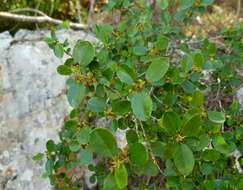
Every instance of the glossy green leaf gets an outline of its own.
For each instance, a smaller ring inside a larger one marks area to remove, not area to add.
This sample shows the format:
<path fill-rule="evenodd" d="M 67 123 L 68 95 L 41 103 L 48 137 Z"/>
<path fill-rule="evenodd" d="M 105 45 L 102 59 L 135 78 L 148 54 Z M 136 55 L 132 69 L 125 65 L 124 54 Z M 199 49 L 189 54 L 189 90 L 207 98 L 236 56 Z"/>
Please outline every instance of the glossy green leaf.
<path fill-rule="evenodd" d="M 92 112 L 103 112 L 106 106 L 106 104 L 104 100 L 104 99 L 96 97 L 92 97 L 88 102 L 87 109 L 88 110 Z"/>
<path fill-rule="evenodd" d="M 116 100 L 112 102 L 112 111 L 120 115 L 124 115 L 130 112 L 131 110 L 131 103 L 129 101 L 123 100 L 125 101 L 121 100 Z"/>
<path fill-rule="evenodd" d="M 93 154 L 90 150 L 86 149 L 82 149 L 79 153 L 80 163 L 83 165 L 87 166 L 92 163 L 93 158 Z"/>
<path fill-rule="evenodd" d="M 208 115 L 209 120 L 215 123 L 219 124 L 223 124 L 225 121 L 226 120 L 225 115 L 224 113 L 215 111 L 210 111 L 209 110 Z"/>
<path fill-rule="evenodd" d="M 72 73 L 71 68 L 65 65 L 61 65 L 57 67 L 57 72 L 62 75 L 71 75 Z"/>
<path fill-rule="evenodd" d="M 129 129 L 126 133 L 126 137 L 128 144 L 130 144 L 138 142 L 139 138 L 138 140 L 138 136 L 135 130 L 130 129 L 130 131 Z"/>
<path fill-rule="evenodd" d="M 55 151 L 56 146 L 53 140 L 48 140 L 46 144 L 46 148 L 48 152 L 52 152 Z"/>
<path fill-rule="evenodd" d="M 166 156 L 165 155 L 166 144 L 162 142 L 158 141 L 151 143 L 152 153 L 153 151 L 154 156 L 159 157 L 162 159 Z"/>
<path fill-rule="evenodd" d="M 189 175 L 192 171 L 194 167 L 195 160 L 192 152 L 190 148 L 185 144 L 179 144 L 176 149 L 173 157 L 175 165 L 178 170 L 181 174 L 185 176 Z"/>
<path fill-rule="evenodd" d="M 121 70 L 117 72 L 117 75 L 120 80 L 124 83 L 131 85 L 133 82 L 133 78 L 126 72 L 122 70 Z"/>
<path fill-rule="evenodd" d="M 118 149 L 116 140 L 112 133 L 108 130 L 103 128 L 98 128 L 96 129 L 95 129 L 91 132 L 89 141 L 90 143 L 89 145 L 92 150 L 96 153 L 102 156 L 112 157 L 116 155 L 118 153 Z"/>
<path fill-rule="evenodd" d="M 133 143 L 135 144 L 130 144 L 129 147 L 129 154 L 130 152 L 129 156 L 131 163 L 132 163 L 137 166 L 141 166 L 145 164 L 148 160 L 148 154 L 146 149 L 144 145 L 140 143 Z"/>
<path fill-rule="evenodd" d="M 69 144 L 69 148 L 71 152 L 76 152 L 80 150 L 81 148 L 81 147 L 78 141 L 74 141 Z"/>
<path fill-rule="evenodd" d="M 35 161 L 39 161 L 43 159 L 44 158 L 44 154 L 42 153 L 38 153 L 31 158 Z"/>
<path fill-rule="evenodd" d="M 196 107 L 199 107 L 203 106 L 204 101 L 204 97 L 203 93 L 199 90 L 197 90 L 193 93 L 192 100 L 192 105 Z"/>
<path fill-rule="evenodd" d="M 152 111 L 153 103 L 150 97 L 146 93 L 142 92 L 135 94 L 131 99 L 131 105 L 134 115 L 135 113 L 136 118 L 140 120 L 145 121 L 151 116 Z"/>
<path fill-rule="evenodd" d="M 158 176 L 157 175 L 159 171 L 157 165 L 153 162 L 155 161 L 149 160 L 150 161 L 146 162 L 146 164 L 142 167 L 140 171 L 142 174 L 143 175 L 148 176 L 152 176 L 150 177 L 154 176 Z"/>
<path fill-rule="evenodd" d="M 90 42 L 86 41 L 81 41 L 77 42 L 73 50 L 73 55 L 74 61 L 78 63 L 83 66 L 87 66 L 94 58 L 95 54 L 95 50 L 93 46 Z"/>
<path fill-rule="evenodd" d="M 188 94 L 193 94 L 195 92 L 196 88 L 195 86 L 191 81 L 187 80 L 185 81 L 181 84 L 181 85 L 184 91 Z"/>
<path fill-rule="evenodd" d="M 54 53 L 58 58 L 62 58 L 64 54 L 64 50 L 61 44 L 60 45 L 59 43 L 55 45 L 54 48 Z"/>
<path fill-rule="evenodd" d="M 113 30 L 112 26 L 108 24 L 99 24 L 101 25 L 96 25 L 95 27 L 95 31 L 96 35 L 102 42 L 106 44 L 107 43 L 109 42 L 109 39 Z"/>
<path fill-rule="evenodd" d="M 200 131 L 202 126 L 202 121 L 201 116 L 200 114 L 196 114 L 192 116 L 186 121 L 186 122 L 182 128 L 183 134 L 188 137 L 193 136 L 197 136 Z"/>
<path fill-rule="evenodd" d="M 223 136 L 217 135 L 219 136 L 215 136 L 213 139 L 212 144 L 213 142 L 213 147 L 219 152 L 227 155 L 234 151 L 235 147 L 234 145 L 231 145 L 226 142 Z"/>
<path fill-rule="evenodd" d="M 88 143 L 91 130 L 90 128 L 86 127 L 85 128 L 81 128 L 78 135 L 78 140 L 80 144 L 87 144 Z"/>
<path fill-rule="evenodd" d="M 46 164 L 45 165 L 45 169 L 48 175 L 51 175 L 53 171 L 54 167 L 54 161 L 52 160 L 47 160 Z"/>
<path fill-rule="evenodd" d="M 170 111 L 172 112 L 168 112 L 164 113 L 162 117 L 159 121 L 159 126 L 163 128 L 167 133 L 171 135 L 175 135 L 181 127 L 181 120 L 177 113 Z"/>
<path fill-rule="evenodd" d="M 180 0 L 180 9 L 186 9 L 191 8 L 196 0 Z"/>
<path fill-rule="evenodd" d="M 143 46 L 135 46 L 133 49 L 133 51 L 134 55 L 141 56 L 146 54 L 147 50 L 147 48 Z"/>
<path fill-rule="evenodd" d="M 166 50 L 168 46 L 169 42 L 169 39 L 167 37 L 163 36 L 159 36 L 155 44 L 156 49 L 161 50 Z"/>
<path fill-rule="evenodd" d="M 169 5 L 169 0 L 157 0 L 158 7 L 162 9 L 163 10 L 167 9 Z"/>
<path fill-rule="evenodd" d="M 201 0 L 201 5 L 204 6 L 208 6 L 213 4 L 214 2 L 214 0 Z"/>
<path fill-rule="evenodd" d="M 117 187 L 114 175 L 110 174 L 104 179 L 103 187 L 102 190 L 115 190 L 119 188 Z"/>
<path fill-rule="evenodd" d="M 207 150 L 203 151 L 202 158 L 203 160 L 208 161 L 212 161 L 214 162 L 218 160 L 221 156 L 221 154 L 217 151 L 213 149 L 205 149 Z"/>
<path fill-rule="evenodd" d="M 150 65 L 147 70 L 145 75 L 147 80 L 150 82 L 155 82 L 159 80 L 165 75 L 169 68 L 169 63 L 165 61 L 163 60 L 165 59 L 155 59 Z"/>
<path fill-rule="evenodd" d="M 117 169 L 116 167 L 115 169 L 114 175 L 116 183 L 118 188 L 125 188 L 128 184 L 128 174 L 126 168 L 124 164 L 120 165 Z"/>
<path fill-rule="evenodd" d="M 203 54 L 200 52 L 196 52 L 193 57 L 193 60 L 194 64 L 201 68 L 203 65 L 205 61 Z"/>
<path fill-rule="evenodd" d="M 67 95 L 68 101 L 71 106 L 75 108 L 79 106 L 83 99 L 85 95 L 86 90 L 85 86 L 81 83 L 76 83 L 74 80 L 70 79 L 67 82 L 68 87 L 68 91 Z"/>

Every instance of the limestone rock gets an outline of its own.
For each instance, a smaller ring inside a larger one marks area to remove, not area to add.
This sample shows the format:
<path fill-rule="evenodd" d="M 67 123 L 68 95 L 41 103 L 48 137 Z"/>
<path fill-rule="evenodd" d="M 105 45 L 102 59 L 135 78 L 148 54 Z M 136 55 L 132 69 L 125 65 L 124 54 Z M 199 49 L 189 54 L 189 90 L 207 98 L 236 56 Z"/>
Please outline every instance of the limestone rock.
<path fill-rule="evenodd" d="M 35 153 L 45 151 L 45 142 L 50 138 L 58 140 L 57 135 L 63 124 L 63 118 L 68 113 L 69 107 L 65 94 L 65 84 L 66 78 L 61 76 L 56 73 L 56 67 L 63 61 L 55 57 L 53 53 L 43 41 L 43 37 L 49 35 L 49 31 L 33 31 L 21 30 L 13 37 L 7 32 L 0 33 L 0 190 L 46 190 L 50 189 L 49 183 L 47 179 L 43 180 L 41 177 L 43 169 L 43 164 L 37 165 L 32 161 L 32 157 Z M 85 39 L 91 41 L 95 41 L 94 37 L 81 31 L 66 31 L 62 30 L 57 32 L 57 37 L 61 40 L 69 39 L 71 44 L 80 39 Z"/>
<path fill-rule="evenodd" d="M 240 102 L 242 109 L 243 107 L 243 87 L 239 89 L 237 93 L 237 97 L 239 101 L 239 104 Z"/>

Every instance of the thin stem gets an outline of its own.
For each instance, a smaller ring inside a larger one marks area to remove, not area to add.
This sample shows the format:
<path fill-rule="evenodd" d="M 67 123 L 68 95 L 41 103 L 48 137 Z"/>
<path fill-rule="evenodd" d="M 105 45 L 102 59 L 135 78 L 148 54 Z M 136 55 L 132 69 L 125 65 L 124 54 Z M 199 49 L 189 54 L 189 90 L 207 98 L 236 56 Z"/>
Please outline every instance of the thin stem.
<path fill-rule="evenodd" d="M 161 174 L 163 173 L 163 172 L 156 160 L 156 159 L 152 151 L 151 145 L 148 139 L 142 123 L 139 119 L 139 121 L 142 131 L 143 135 L 146 142 L 147 147 L 150 153 L 152 159 L 156 165 Z"/>

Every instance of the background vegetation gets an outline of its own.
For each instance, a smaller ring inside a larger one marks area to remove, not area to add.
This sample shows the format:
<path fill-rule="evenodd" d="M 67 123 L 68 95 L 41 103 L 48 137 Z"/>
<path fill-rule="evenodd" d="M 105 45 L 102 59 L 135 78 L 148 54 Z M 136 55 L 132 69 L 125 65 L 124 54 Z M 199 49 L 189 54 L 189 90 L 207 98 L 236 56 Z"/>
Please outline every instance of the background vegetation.
<path fill-rule="evenodd" d="M 82 22 L 86 23 L 90 13 L 90 17 L 92 15 L 94 22 L 110 22 L 112 19 L 112 15 L 101 12 L 101 6 L 108 2 L 108 0 L 59 0 L 0 0 L 0 11 L 12 11 L 21 9 L 26 8 L 31 8 L 39 10 L 51 17 L 63 20 L 67 20 L 75 22 Z M 205 27 L 209 27 L 209 30 L 211 30 L 213 26 L 215 31 L 223 25 L 232 24 L 232 19 L 237 13 L 239 9 L 238 4 L 238 0 L 216 0 L 215 2 L 218 8 L 211 8 L 209 15 L 206 15 L 211 19 L 206 18 L 205 20 L 208 20 Z M 17 31 L 19 28 L 23 28 L 34 29 L 43 27 L 48 29 L 50 26 L 45 24 L 43 25 L 36 25 L 25 23 L 20 23 L 12 21 L 6 20 L 0 18 L 1 25 L 0 26 L 0 31 L 4 31 L 7 30 L 13 33 Z M 191 29 L 193 32 L 198 31 L 198 28 L 194 25 Z M 36 15 L 29 12 L 20 12 L 26 15 Z M 242 15 L 242 10 L 240 14 Z M 243 6 L 243 3 L 240 5 Z"/>

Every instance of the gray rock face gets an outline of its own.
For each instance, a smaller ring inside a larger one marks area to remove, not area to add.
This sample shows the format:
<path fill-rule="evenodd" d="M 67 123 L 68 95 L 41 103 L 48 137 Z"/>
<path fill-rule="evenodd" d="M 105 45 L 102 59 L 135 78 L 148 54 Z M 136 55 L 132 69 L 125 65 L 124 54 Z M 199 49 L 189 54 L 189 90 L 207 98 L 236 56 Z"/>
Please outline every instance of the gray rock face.
<path fill-rule="evenodd" d="M 239 89 L 237 93 L 237 97 L 240 103 L 242 108 L 243 108 L 243 87 Z"/>
<path fill-rule="evenodd" d="M 69 108 L 65 94 L 65 78 L 56 74 L 56 68 L 62 61 L 54 56 L 53 52 L 48 47 L 42 40 L 44 36 L 49 35 L 47 31 L 34 31 L 20 30 L 13 38 L 8 32 L 0 33 L 0 190 L 46 190 L 50 189 L 48 180 L 41 178 L 43 168 L 43 164 L 38 165 L 32 161 L 32 156 L 36 153 L 45 151 L 45 142 L 50 138 L 57 139 L 58 132 L 62 126 L 64 117 L 68 112 Z M 70 43 L 72 44 L 79 39 L 84 39 L 95 42 L 95 38 L 83 32 L 67 31 L 58 31 L 56 36 L 61 40 L 69 39 Z"/>

